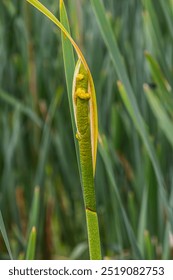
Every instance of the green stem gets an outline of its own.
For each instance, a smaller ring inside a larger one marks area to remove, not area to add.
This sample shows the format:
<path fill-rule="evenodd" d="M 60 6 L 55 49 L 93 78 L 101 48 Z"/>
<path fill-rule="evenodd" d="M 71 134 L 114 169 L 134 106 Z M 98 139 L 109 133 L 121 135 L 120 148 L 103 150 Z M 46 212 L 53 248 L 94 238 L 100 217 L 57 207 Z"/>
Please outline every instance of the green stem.
<path fill-rule="evenodd" d="M 98 221 L 96 209 L 96 203 L 94 183 L 93 170 L 92 156 L 91 139 L 90 125 L 89 112 L 89 100 L 85 97 L 78 94 L 78 89 L 83 90 L 84 94 L 88 95 L 87 91 L 88 89 L 88 80 L 86 71 L 81 63 L 79 73 L 83 75 L 84 78 L 81 80 L 76 82 L 76 111 L 77 127 L 78 131 L 77 134 L 77 138 L 79 142 L 79 149 L 81 169 L 84 200 L 86 213 L 87 226 L 89 246 L 90 258 L 92 260 L 101 260 L 101 254 L 100 241 Z"/>

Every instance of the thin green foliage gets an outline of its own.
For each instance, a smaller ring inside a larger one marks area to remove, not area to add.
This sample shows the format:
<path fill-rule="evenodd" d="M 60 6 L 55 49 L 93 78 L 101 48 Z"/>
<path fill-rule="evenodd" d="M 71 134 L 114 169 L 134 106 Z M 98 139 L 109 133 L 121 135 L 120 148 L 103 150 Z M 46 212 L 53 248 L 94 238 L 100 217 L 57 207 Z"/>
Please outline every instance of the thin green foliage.
<path fill-rule="evenodd" d="M 28 260 L 34 260 L 35 256 L 36 244 L 36 229 L 34 226 L 31 230 L 29 237 L 28 243 L 27 246 L 26 256 L 25 259 Z"/>
<path fill-rule="evenodd" d="M 113 173 L 112 167 L 110 161 L 109 156 L 104 147 L 104 142 L 101 142 L 101 146 L 100 144 L 99 149 L 100 152 L 106 167 L 106 169 L 108 173 L 109 180 L 113 188 L 113 190 L 117 198 L 117 201 L 119 205 L 125 226 L 125 227 L 127 231 L 130 242 L 133 249 L 133 253 L 134 257 L 138 259 L 142 259 L 142 256 L 137 243 L 135 239 L 134 233 L 130 224 L 124 208 L 118 189 Z"/>
<path fill-rule="evenodd" d="M 79 158 L 79 152 L 77 144 L 77 140 L 75 136 L 76 134 L 76 129 L 74 116 L 73 109 L 72 92 L 72 88 L 73 78 L 75 67 L 75 60 L 74 55 L 73 48 L 71 44 L 67 38 L 65 37 L 63 33 L 62 32 L 61 36 L 63 52 L 63 57 L 65 72 L 67 88 L 68 99 L 70 111 L 71 121 L 72 122 L 73 136 L 74 139 L 76 152 L 78 165 L 79 171 L 80 176 L 81 176 Z M 63 25 L 69 33 L 70 35 L 70 29 L 67 15 L 64 3 L 64 1 L 62 1 L 60 11 L 60 20 Z M 70 60 L 70 65 L 69 63 Z"/>
<path fill-rule="evenodd" d="M 27 232 L 28 232 L 28 235 L 31 234 L 33 227 L 37 228 L 39 215 L 40 197 L 40 190 L 38 186 L 37 186 L 34 191 L 32 203 L 31 208 L 29 220 Z"/>
<path fill-rule="evenodd" d="M 115 0 L 106 1 L 98 0 L 68 1 L 41 1 L 60 21 L 85 55 L 94 80 L 96 89 L 99 121 L 99 148 L 95 178 L 96 201 L 103 258 L 109 259 L 172 259 L 173 212 L 172 123 L 173 102 L 172 93 L 172 63 L 173 59 L 172 46 L 173 34 L 172 30 L 173 6 L 172 0 L 119 1 Z M 11 250 L 13 259 L 23 259 L 27 258 L 34 259 L 89 259 L 83 195 L 79 175 L 80 163 L 77 167 L 76 154 L 79 163 L 78 141 L 75 137 L 77 130 L 73 114 L 72 85 L 76 57 L 67 36 L 61 35 L 57 27 L 34 9 L 25 1 L 9 0 L 0 2 L 0 129 L 1 133 L 0 144 L 0 207 L 3 217 L 1 221 L 1 232 L 5 223 L 4 235 L 0 234 L 0 259 L 11 258 L 7 248 L 7 242 Z M 30 239 L 33 227 L 36 227 L 37 242 Z M 57 25 L 57 20 L 48 13 Z M 39 192 L 34 191 L 39 184 Z M 74 148 L 76 142 L 76 153 Z"/>
<path fill-rule="evenodd" d="M 7 250 L 11 260 L 13 259 L 12 253 L 11 250 L 9 241 L 6 230 L 3 219 L 1 211 L 0 212 L 0 230 L 4 240 Z"/>
<path fill-rule="evenodd" d="M 145 85 L 144 88 L 147 95 L 147 98 L 152 110 L 156 117 L 159 125 L 164 132 L 165 135 L 172 146 L 173 146 L 173 137 L 172 139 L 173 131 L 173 124 L 171 119 L 159 100 L 157 96 L 154 95 L 147 85 Z"/>
<path fill-rule="evenodd" d="M 95 1 L 91 1 L 98 20 L 102 34 L 106 44 L 109 51 L 116 70 L 118 74 L 120 79 L 124 85 L 126 93 L 126 97 L 124 95 L 124 101 L 128 109 L 136 127 L 142 138 L 147 149 L 155 170 L 158 181 L 161 191 L 163 194 L 164 203 L 166 203 L 166 200 L 163 188 L 163 177 L 156 158 L 154 150 L 150 141 L 142 118 L 134 95 L 130 84 L 126 72 L 117 44 L 109 23 L 106 17 L 106 14 L 103 6 L 99 0 Z"/>
<path fill-rule="evenodd" d="M 24 114 L 29 117 L 33 121 L 40 127 L 42 126 L 42 122 L 40 118 L 29 108 L 26 106 L 25 106 L 20 102 L 16 99 L 11 96 L 5 92 L 1 90 L 0 93 L 0 98 L 6 102 L 6 103 L 12 105 L 10 106 L 14 106 L 14 108 L 20 110 L 20 112 Z"/>

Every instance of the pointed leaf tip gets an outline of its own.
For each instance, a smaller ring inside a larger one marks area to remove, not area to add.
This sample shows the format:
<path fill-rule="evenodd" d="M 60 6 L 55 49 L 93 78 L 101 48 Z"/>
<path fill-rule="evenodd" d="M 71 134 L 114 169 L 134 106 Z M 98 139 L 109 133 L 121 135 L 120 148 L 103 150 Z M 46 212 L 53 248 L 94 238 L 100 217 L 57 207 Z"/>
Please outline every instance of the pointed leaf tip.
<path fill-rule="evenodd" d="M 149 87 L 147 83 L 145 83 L 143 84 L 143 88 L 146 94 L 147 92 L 148 94 Z"/>
<path fill-rule="evenodd" d="M 123 85 L 121 81 L 119 80 L 118 79 L 117 84 L 118 88 L 121 89 L 119 88 L 123 87 Z"/>
<path fill-rule="evenodd" d="M 32 228 L 32 233 L 36 233 L 36 227 L 34 225 Z"/>
<path fill-rule="evenodd" d="M 60 10 L 62 8 L 63 0 L 60 0 Z"/>

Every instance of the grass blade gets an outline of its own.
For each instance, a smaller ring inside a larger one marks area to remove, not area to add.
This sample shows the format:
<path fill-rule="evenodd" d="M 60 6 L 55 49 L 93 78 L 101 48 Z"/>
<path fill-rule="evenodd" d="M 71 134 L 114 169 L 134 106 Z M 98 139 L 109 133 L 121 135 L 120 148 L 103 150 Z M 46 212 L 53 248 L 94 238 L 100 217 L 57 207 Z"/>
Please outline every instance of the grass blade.
<path fill-rule="evenodd" d="M 24 259 L 29 260 L 34 260 L 35 255 L 36 243 L 36 229 L 37 228 L 33 227 L 29 236 L 28 245 L 27 244 L 26 258 Z"/>
<path fill-rule="evenodd" d="M 33 121 L 40 127 L 42 127 L 42 122 L 41 120 L 31 109 L 24 105 L 19 101 L 15 98 L 14 98 L 9 94 L 0 89 L 0 98 L 6 102 L 8 104 L 15 107 L 17 109 L 21 112 L 27 116 Z"/>
<path fill-rule="evenodd" d="M 171 34 L 172 38 L 173 41 L 173 30 L 172 26 L 173 14 L 171 10 L 171 7 L 169 7 L 173 4 L 170 3 L 169 5 L 169 1 L 165 1 L 159 0 L 161 7 L 165 16 L 165 20 L 166 19 L 170 34 Z"/>
<path fill-rule="evenodd" d="M 2 215 L 1 210 L 0 213 L 0 230 L 4 240 L 5 244 L 11 260 L 13 260 L 13 258 L 9 242 L 7 234 L 5 227 L 5 226 Z"/>
<path fill-rule="evenodd" d="M 126 95 L 123 95 L 123 100 L 135 125 L 135 126 L 139 133 L 144 143 L 147 150 L 155 171 L 156 175 L 161 191 L 165 205 L 166 205 L 166 198 L 164 188 L 164 183 L 163 176 L 158 163 L 155 153 L 154 149 L 149 139 L 149 136 L 146 130 L 145 125 L 139 110 L 131 85 L 129 81 L 123 61 L 120 52 L 118 48 L 117 43 L 109 22 L 106 16 L 106 12 L 102 3 L 98 0 L 91 0 L 92 5 L 99 25 L 101 33 L 107 47 L 112 60 L 114 66 L 119 78 L 122 82 L 125 90 Z"/>
<path fill-rule="evenodd" d="M 156 83 L 156 95 L 158 92 L 158 96 L 161 102 L 165 107 L 172 116 L 173 101 L 172 96 L 172 94 L 171 96 L 172 91 L 171 87 L 168 82 L 165 78 L 161 70 L 159 65 L 156 60 L 152 57 L 150 53 L 146 52 L 145 51 L 145 56 L 149 64 L 154 83 Z"/>
<path fill-rule="evenodd" d="M 35 186 L 37 185 L 42 186 L 43 184 L 44 173 L 47 156 L 49 149 L 50 138 L 51 130 L 51 126 L 58 106 L 61 101 L 62 92 L 61 91 L 57 91 L 57 93 L 52 98 L 51 102 L 49 106 L 48 113 L 48 119 L 45 123 L 43 129 L 42 137 L 40 147 L 39 157 L 38 160 L 37 169 L 35 174 L 34 185 Z"/>
<path fill-rule="evenodd" d="M 156 85 L 159 85 L 163 92 L 164 91 L 165 93 L 165 90 L 170 92 L 171 88 L 168 82 L 165 78 L 160 68 L 158 63 L 157 62 L 152 56 L 149 52 L 148 53 L 146 50 L 145 55 L 146 58 L 149 63 L 154 80 L 156 83 Z"/>
<path fill-rule="evenodd" d="M 40 191 L 39 187 L 36 187 L 34 191 L 34 195 L 33 197 L 31 209 L 30 214 L 28 226 L 28 230 L 27 228 L 28 235 L 29 235 L 32 228 L 35 227 L 37 228 L 38 218 L 39 213 L 40 197 Z"/>
<path fill-rule="evenodd" d="M 143 0 L 144 7 L 145 7 L 149 15 L 150 32 L 151 34 L 154 45 L 154 48 L 157 55 L 159 56 L 162 67 L 166 76 L 168 80 L 172 87 L 172 75 L 167 63 L 165 55 L 164 42 L 161 29 L 160 26 L 158 18 L 156 15 L 155 7 L 154 6 L 152 1 L 148 0 Z"/>
<path fill-rule="evenodd" d="M 69 40 L 65 37 L 63 33 L 61 33 L 62 46 L 63 52 L 63 57 L 64 63 L 65 73 L 67 88 L 68 99 L 69 103 L 70 113 L 72 125 L 74 142 L 75 142 L 75 146 L 77 158 L 78 167 L 80 176 L 81 178 L 80 165 L 79 154 L 78 145 L 76 137 L 76 128 L 73 110 L 72 93 L 72 88 L 73 78 L 75 67 L 75 61 L 73 49 L 71 44 Z M 60 1 L 60 20 L 63 25 L 69 33 L 70 35 L 70 29 L 66 11 L 64 3 L 64 1 Z"/>
<path fill-rule="evenodd" d="M 99 146 L 99 151 L 100 153 L 107 171 L 110 182 L 118 202 L 122 215 L 123 219 L 130 242 L 133 250 L 133 254 L 136 259 L 142 259 L 142 256 L 137 244 L 135 235 L 129 221 L 125 210 L 121 199 L 117 185 L 114 177 L 111 163 L 108 155 L 104 146 L 104 144 L 102 140 L 101 139 L 101 143 Z"/>
<path fill-rule="evenodd" d="M 158 124 L 164 133 L 168 140 L 172 146 L 173 148 L 173 124 L 166 111 L 159 100 L 148 86 L 149 85 L 144 85 L 144 89 L 146 93 L 147 99 L 156 118 L 158 122 Z"/>
<path fill-rule="evenodd" d="M 138 233 L 138 241 L 139 247 L 141 251 L 143 254 L 144 256 L 144 232 L 146 228 L 147 222 L 147 208 L 148 204 L 147 206 L 148 198 L 148 189 L 146 186 L 143 191 L 142 201 L 140 214 L 139 218 Z"/>

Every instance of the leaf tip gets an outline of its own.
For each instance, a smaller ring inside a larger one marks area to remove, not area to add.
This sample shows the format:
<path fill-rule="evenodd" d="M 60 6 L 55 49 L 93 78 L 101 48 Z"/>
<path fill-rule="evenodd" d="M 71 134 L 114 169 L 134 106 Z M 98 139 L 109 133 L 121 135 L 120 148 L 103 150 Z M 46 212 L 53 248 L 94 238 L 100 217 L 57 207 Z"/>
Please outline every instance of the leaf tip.
<path fill-rule="evenodd" d="M 149 87 L 150 86 L 146 83 L 143 84 L 143 88 L 146 94 L 147 92 L 148 94 Z"/>
<path fill-rule="evenodd" d="M 31 234 L 36 234 L 36 228 L 37 227 L 33 226 L 31 232 L 33 233 Z"/>
<path fill-rule="evenodd" d="M 150 57 L 150 52 L 146 50 L 144 52 L 144 56 L 146 57 Z"/>
<path fill-rule="evenodd" d="M 37 185 L 35 188 L 34 192 L 37 193 L 41 192 L 40 191 L 40 187 Z"/>
<path fill-rule="evenodd" d="M 119 80 L 117 82 L 118 89 L 121 89 L 123 86 L 122 82 Z"/>
<path fill-rule="evenodd" d="M 64 4 L 63 1 L 64 0 L 60 0 L 60 9 L 62 9 L 62 5 Z"/>

